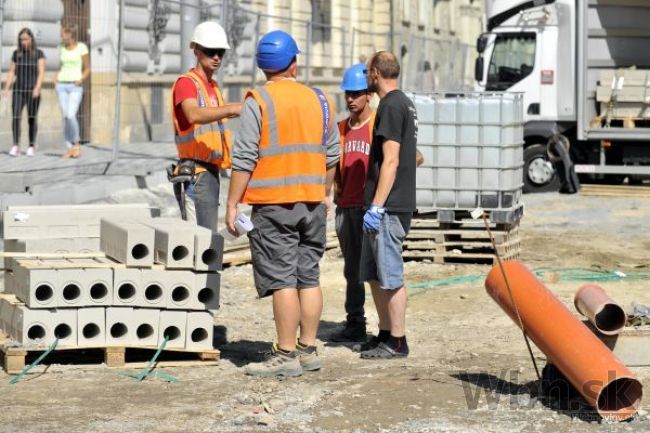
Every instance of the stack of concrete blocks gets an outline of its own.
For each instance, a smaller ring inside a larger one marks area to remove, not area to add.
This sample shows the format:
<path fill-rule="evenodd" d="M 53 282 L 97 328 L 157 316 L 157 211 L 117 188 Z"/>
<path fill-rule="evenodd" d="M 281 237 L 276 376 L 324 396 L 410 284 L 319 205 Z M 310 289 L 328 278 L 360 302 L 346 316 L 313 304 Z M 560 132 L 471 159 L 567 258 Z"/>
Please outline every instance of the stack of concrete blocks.
<path fill-rule="evenodd" d="M 4 295 L 0 302 L 0 328 L 24 346 L 49 344 L 58 338 L 60 347 L 97 346 L 105 344 L 103 307 L 112 301 L 113 273 L 111 269 L 61 268 L 61 264 L 51 260 L 47 268 L 30 268 L 19 265 L 17 259 L 9 254 L 0 263 L 0 268 L 5 269 L 5 289 L 16 297 Z M 0 214 L 0 230 L 5 252 L 15 255 L 50 255 L 76 253 L 99 253 L 101 217 L 123 218 L 137 216 L 143 218 L 158 214 L 157 209 L 151 209 L 147 204 L 128 204 L 123 205 L 35 206 L 12 206 Z"/>
<path fill-rule="evenodd" d="M 113 305 L 106 310 L 107 343 L 124 345 L 159 344 L 167 337 L 168 341 L 166 347 L 193 350 L 212 349 L 213 331 L 213 317 L 210 311 L 219 308 L 220 278 L 223 253 L 223 238 L 207 229 L 177 219 L 155 218 L 134 218 L 126 220 L 104 219 L 101 224 L 101 247 L 107 256 L 126 266 L 114 268 L 113 293 Z"/>
<path fill-rule="evenodd" d="M 155 347 L 168 337 L 167 348 L 198 350 L 212 350 L 214 320 L 211 311 L 219 307 L 220 280 L 223 252 L 223 238 L 207 229 L 178 220 L 144 217 L 140 218 L 101 218 L 99 245 L 110 260 L 107 267 L 95 267 L 98 262 L 94 259 L 59 260 L 51 259 L 30 268 L 30 263 L 12 259 L 7 288 L 17 299 L 3 298 L 0 304 L 0 327 L 13 338 L 24 345 L 47 345 L 58 339 L 61 347 L 91 347 L 112 346 L 135 347 Z"/>
<path fill-rule="evenodd" d="M 58 338 L 60 347 L 97 347 L 112 345 L 157 346 L 167 334 L 170 340 L 168 347 L 195 349 L 212 349 L 213 318 L 208 310 L 218 309 L 220 275 L 223 239 L 207 230 L 178 220 L 152 219 L 152 210 L 145 205 L 100 205 L 95 206 L 28 206 L 10 209 L 0 215 L 6 251 L 31 255 L 75 253 L 83 252 L 101 254 L 100 248 L 123 264 L 110 262 L 108 266 L 97 268 L 97 261 L 92 259 L 77 259 L 71 267 L 71 260 L 44 260 L 45 266 L 31 266 L 17 257 L 6 259 L 8 270 L 5 274 L 5 287 L 10 295 L 3 295 L 0 301 L 0 328 L 25 347 L 49 345 Z"/>

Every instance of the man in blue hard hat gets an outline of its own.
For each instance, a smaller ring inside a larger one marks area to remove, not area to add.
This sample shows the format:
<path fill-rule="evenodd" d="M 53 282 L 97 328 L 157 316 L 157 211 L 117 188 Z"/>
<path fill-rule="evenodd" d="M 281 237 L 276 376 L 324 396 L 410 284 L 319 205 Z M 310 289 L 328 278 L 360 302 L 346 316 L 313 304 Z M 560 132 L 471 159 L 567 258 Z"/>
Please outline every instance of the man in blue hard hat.
<path fill-rule="evenodd" d="M 336 342 L 362 342 L 366 340 L 366 321 L 364 309 L 365 297 L 365 288 L 359 274 L 361 251 L 363 236 L 364 190 L 373 131 L 374 114 L 369 105 L 371 95 L 368 91 L 366 64 L 360 63 L 352 66 L 346 70 L 340 87 L 345 93 L 345 99 L 350 116 L 338 123 L 341 137 L 341 158 L 335 178 L 335 194 L 334 199 L 337 204 L 335 226 L 344 261 L 344 274 L 346 281 L 346 295 L 345 300 L 346 322 L 344 329 L 332 335 L 331 339 Z"/>
<path fill-rule="evenodd" d="M 300 52 L 294 39 L 284 31 L 273 31 L 263 36 L 257 45 L 256 56 L 257 65 L 265 74 L 268 81 L 265 85 L 247 93 L 242 111 L 240 126 L 234 146 L 230 187 L 227 204 L 226 225 L 234 235 L 238 203 L 242 201 L 253 206 L 251 220 L 255 228 L 249 232 L 255 285 L 260 297 L 272 296 L 273 312 L 278 341 L 265 361 L 247 366 L 247 374 L 265 377 L 299 376 L 305 371 L 320 370 L 321 363 L 316 347 L 316 336 L 322 310 L 319 262 L 326 247 L 326 204 L 340 156 L 339 133 L 334 120 L 334 105 L 319 89 L 311 88 L 297 82 L 297 56 Z"/>

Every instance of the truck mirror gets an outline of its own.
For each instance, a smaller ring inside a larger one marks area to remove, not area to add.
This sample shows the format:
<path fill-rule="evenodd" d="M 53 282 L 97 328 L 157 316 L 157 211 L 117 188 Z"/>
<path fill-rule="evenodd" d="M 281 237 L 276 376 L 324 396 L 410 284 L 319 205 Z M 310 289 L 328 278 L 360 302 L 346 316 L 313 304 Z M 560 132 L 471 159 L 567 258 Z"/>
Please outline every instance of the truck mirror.
<path fill-rule="evenodd" d="M 485 51 L 487 44 L 488 38 L 486 34 L 482 34 L 477 38 L 477 42 L 476 44 L 478 53 L 482 53 Z"/>
<path fill-rule="evenodd" d="M 482 56 L 480 56 L 476 58 L 475 65 L 475 80 L 480 83 L 483 79 L 484 59 Z"/>

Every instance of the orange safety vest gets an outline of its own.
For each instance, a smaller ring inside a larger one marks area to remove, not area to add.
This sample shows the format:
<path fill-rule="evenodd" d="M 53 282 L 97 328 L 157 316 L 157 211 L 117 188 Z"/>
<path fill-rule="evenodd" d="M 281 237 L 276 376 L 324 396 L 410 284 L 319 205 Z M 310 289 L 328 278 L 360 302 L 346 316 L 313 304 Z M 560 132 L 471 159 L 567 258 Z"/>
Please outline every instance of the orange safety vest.
<path fill-rule="evenodd" d="M 218 86 L 213 82 L 213 87 L 218 103 L 213 105 L 203 79 L 191 70 L 177 79 L 172 89 L 172 115 L 175 131 L 175 141 L 178 153 L 179 159 L 201 161 L 222 168 L 229 168 L 231 164 L 231 154 L 232 144 L 231 131 L 225 127 L 227 119 L 207 124 L 191 124 L 186 130 L 180 130 L 179 123 L 173 105 L 173 96 L 178 80 L 184 77 L 190 79 L 195 83 L 197 90 L 199 107 L 217 107 L 225 105 L 223 98 Z"/>
<path fill-rule="evenodd" d="M 348 124 L 349 118 L 345 119 L 340 121 L 338 124 L 340 135 L 340 144 L 341 150 L 340 155 L 339 168 L 342 170 L 344 166 L 344 159 L 345 133 Z M 368 127 L 371 146 L 372 146 L 373 132 L 375 117 L 376 113 L 372 110 L 370 118 L 366 125 L 367 129 Z"/>
<path fill-rule="evenodd" d="M 323 129 L 324 117 L 322 106 L 314 89 L 291 80 L 282 80 L 268 83 L 264 86 L 248 92 L 246 98 L 253 97 L 259 105 L 262 116 L 258 163 L 253 171 L 242 201 L 251 204 L 276 204 L 306 202 L 319 202 L 325 200 L 326 172 L 326 146 L 323 142 L 324 133 Z M 327 102 L 331 113 L 334 113 L 334 106 L 328 97 Z M 334 119 L 331 115 L 328 130 L 333 125 Z"/>

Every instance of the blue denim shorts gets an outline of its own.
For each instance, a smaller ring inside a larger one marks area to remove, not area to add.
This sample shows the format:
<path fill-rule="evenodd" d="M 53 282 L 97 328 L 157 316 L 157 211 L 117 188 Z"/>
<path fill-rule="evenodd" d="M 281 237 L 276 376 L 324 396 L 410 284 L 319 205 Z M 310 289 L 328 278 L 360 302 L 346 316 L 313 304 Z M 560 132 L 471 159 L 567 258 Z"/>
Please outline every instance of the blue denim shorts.
<path fill-rule="evenodd" d="M 378 233 L 364 233 L 362 248 L 360 273 L 362 281 L 379 281 L 381 288 L 389 290 L 399 289 L 404 285 L 403 272 L 402 245 L 410 227 L 412 213 L 386 213 L 382 219 Z"/>

